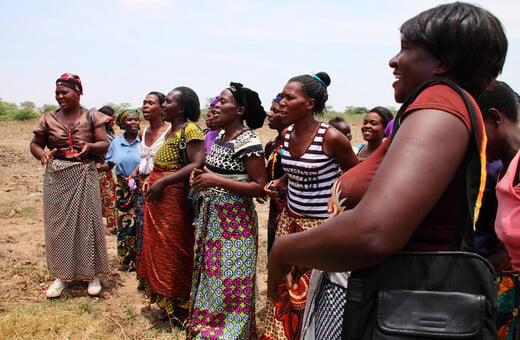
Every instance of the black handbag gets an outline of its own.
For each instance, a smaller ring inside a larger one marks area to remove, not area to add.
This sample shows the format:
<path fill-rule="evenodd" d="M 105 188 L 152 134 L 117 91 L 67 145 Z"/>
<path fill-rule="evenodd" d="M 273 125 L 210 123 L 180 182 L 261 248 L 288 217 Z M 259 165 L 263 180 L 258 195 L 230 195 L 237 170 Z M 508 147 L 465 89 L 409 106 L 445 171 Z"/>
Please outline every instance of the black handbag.
<path fill-rule="evenodd" d="M 200 206 L 202 202 L 202 192 L 193 189 L 189 184 L 188 180 L 184 183 L 185 193 L 185 197 L 186 207 L 191 217 L 196 221 L 198 217 L 199 213 Z M 185 129 L 188 123 L 186 122 L 181 129 L 181 133 L 179 143 L 180 154 L 183 161 L 183 167 L 190 163 L 189 162 L 188 155 L 186 150 L 187 146 L 185 138 Z"/>
<path fill-rule="evenodd" d="M 399 252 L 381 263 L 370 268 L 353 271 L 348 282 L 347 301 L 345 305 L 342 338 L 351 340 L 356 339 L 386 339 L 390 340 L 401 339 L 497 339 L 496 323 L 496 314 L 498 306 L 498 288 L 493 268 L 489 262 L 474 252 L 474 224 L 481 194 L 479 187 L 483 177 L 480 171 L 482 166 L 477 134 L 476 114 L 472 104 L 465 92 L 453 82 L 435 79 L 424 83 L 407 99 L 399 111 L 395 119 L 393 135 L 398 131 L 400 118 L 406 108 L 425 87 L 441 83 L 452 87 L 464 100 L 471 117 L 473 132 L 465 159 L 465 181 L 455 225 L 450 251 L 428 252 Z"/>

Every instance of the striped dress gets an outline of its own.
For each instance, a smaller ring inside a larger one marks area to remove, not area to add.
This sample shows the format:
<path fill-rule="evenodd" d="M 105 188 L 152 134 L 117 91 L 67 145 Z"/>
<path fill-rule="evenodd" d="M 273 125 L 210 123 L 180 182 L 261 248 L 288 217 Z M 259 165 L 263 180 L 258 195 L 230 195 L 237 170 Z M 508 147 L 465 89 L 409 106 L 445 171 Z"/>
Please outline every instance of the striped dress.
<path fill-rule="evenodd" d="M 288 234 L 304 231 L 316 227 L 324 222 L 331 215 L 327 211 L 327 201 L 331 194 L 332 185 L 339 176 L 340 167 L 336 160 L 325 154 L 322 147 L 325 134 L 330 125 L 321 122 L 311 143 L 303 155 L 296 157 L 291 155 L 289 146 L 291 133 L 294 127 L 289 125 L 284 140 L 284 148 L 282 156 L 282 166 L 288 177 L 288 188 L 287 205 L 280 214 L 276 238 Z M 310 270 L 300 277 L 298 292 L 292 291 L 280 288 L 281 301 L 275 304 L 271 300 L 267 300 L 266 311 L 265 329 L 261 339 L 299 339 L 301 331 L 303 317 L 309 285 Z"/>

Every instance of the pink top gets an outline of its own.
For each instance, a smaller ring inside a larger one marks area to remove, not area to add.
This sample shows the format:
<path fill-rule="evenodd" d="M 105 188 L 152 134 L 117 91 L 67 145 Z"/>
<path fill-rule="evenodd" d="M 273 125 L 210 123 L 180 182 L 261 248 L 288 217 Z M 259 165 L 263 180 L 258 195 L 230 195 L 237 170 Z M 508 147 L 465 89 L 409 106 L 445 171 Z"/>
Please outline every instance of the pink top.
<path fill-rule="evenodd" d="M 512 266 L 515 271 L 520 271 L 520 183 L 513 187 L 514 180 L 518 169 L 518 165 L 520 157 L 520 151 L 518 151 L 508 167 L 507 171 L 503 177 L 498 183 L 496 189 L 496 193 L 498 202 L 498 206 L 495 224 L 495 230 L 499 239 L 503 241 L 506 248 L 512 261 Z"/>

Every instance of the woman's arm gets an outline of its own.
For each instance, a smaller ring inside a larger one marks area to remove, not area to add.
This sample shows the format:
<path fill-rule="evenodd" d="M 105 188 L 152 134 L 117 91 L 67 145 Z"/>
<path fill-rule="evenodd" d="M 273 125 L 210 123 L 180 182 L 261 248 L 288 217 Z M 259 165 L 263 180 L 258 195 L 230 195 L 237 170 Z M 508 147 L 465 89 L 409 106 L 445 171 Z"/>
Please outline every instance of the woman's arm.
<path fill-rule="evenodd" d="M 324 137 L 324 141 L 323 148 L 324 152 L 331 157 L 334 157 L 340 166 L 343 171 L 346 171 L 360 162 L 354 152 L 351 144 L 347 137 L 337 130 L 329 128 L 326 133 Z"/>
<path fill-rule="evenodd" d="M 80 152 L 76 153 L 75 157 L 80 159 L 85 157 L 89 154 L 100 155 L 104 155 L 108 152 L 109 145 L 106 132 L 105 125 L 100 125 L 94 129 L 94 142 L 90 143 L 91 142 L 79 141 L 82 146 L 82 150 Z"/>
<path fill-rule="evenodd" d="M 271 294 L 276 294 L 276 287 L 288 270 L 289 264 L 315 268 L 327 271 L 342 271 L 368 267 L 378 263 L 402 249 L 408 242 L 415 229 L 433 208 L 452 180 L 464 157 L 469 142 L 469 132 L 462 120 L 446 112 L 437 110 L 420 110 L 407 117 L 402 124 L 364 197 L 354 209 L 341 214 L 312 230 L 280 237 L 274 244 L 269 257 L 269 287 Z"/>
<path fill-rule="evenodd" d="M 221 187 L 241 196 L 252 197 L 260 197 L 264 195 L 263 187 L 266 185 L 267 177 L 265 167 L 265 162 L 263 156 L 252 156 L 244 158 L 244 164 L 250 181 L 246 182 L 229 179 L 212 172 L 208 168 L 200 169 L 194 169 L 192 177 L 191 184 L 195 189 L 199 190 L 211 187 Z"/>
<path fill-rule="evenodd" d="M 187 180 L 190 174 L 195 168 L 200 168 L 203 164 L 205 159 L 204 140 L 191 140 L 187 145 L 188 158 L 191 162 L 177 171 L 154 182 L 146 192 L 146 200 L 153 202 L 157 200 L 167 186 Z"/>
<path fill-rule="evenodd" d="M 47 143 L 47 135 L 42 135 L 34 134 L 33 138 L 30 144 L 30 149 L 33 156 L 37 159 L 41 161 L 42 165 L 46 165 L 49 159 L 53 157 L 57 149 L 55 148 L 46 152 L 45 147 Z"/>

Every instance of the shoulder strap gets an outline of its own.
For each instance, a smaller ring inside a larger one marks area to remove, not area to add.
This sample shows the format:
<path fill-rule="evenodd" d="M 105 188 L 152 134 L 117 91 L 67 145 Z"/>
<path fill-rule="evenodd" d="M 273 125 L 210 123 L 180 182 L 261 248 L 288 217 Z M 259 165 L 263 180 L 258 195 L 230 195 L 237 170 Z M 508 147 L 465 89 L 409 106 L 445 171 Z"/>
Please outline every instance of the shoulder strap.
<path fill-rule="evenodd" d="M 460 88 L 456 83 L 446 79 L 433 79 L 424 83 L 415 90 L 405 101 L 399 110 L 396 116 L 393 128 L 392 138 L 396 135 L 401 123 L 401 119 L 407 108 L 417 97 L 423 90 L 432 85 L 441 84 L 449 86 L 460 95 L 464 102 L 469 114 L 472 128 L 472 134 L 465 157 L 464 182 L 458 208 L 455 227 L 451 243 L 451 250 L 474 251 L 474 233 L 476 221 L 480 210 L 486 179 L 485 154 L 485 148 L 482 148 L 479 142 L 477 119 L 475 110 L 471 101 L 465 91 Z"/>
<path fill-rule="evenodd" d="M 183 163 L 184 166 L 190 163 L 189 162 L 187 151 L 187 146 L 185 138 L 185 133 L 186 127 L 189 123 L 187 122 L 185 123 L 184 123 L 181 129 L 181 133 L 179 141 L 179 145 L 180 153 Z"/>

